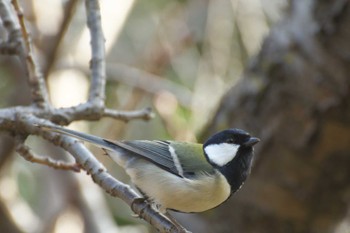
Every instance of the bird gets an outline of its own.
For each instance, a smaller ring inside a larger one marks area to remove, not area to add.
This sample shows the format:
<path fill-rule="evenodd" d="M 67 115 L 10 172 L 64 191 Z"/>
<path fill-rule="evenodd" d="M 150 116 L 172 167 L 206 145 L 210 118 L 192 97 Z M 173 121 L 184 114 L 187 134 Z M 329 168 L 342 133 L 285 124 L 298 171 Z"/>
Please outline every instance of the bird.
<path fill-rule="evenodd" d="M 67 135 L 93 144 L 104 149 L 109 157 L 125 170 L 132 182 L 146 200 L 153 204 L 162 214 L 170 210 L 187 213 L 203 212 L 219 206 L 231 197 L 233 193 L 240 189 L 250 173 L 254 154 L 253 146 L 261 140 L 252 136 L 244 130 L 233 128 L 223 130 L 209 137 L 203 144 L 197 143 L 166 140 L 125 140 L 115 141 L 58 126 L 48 125 L 50 126 L 41 126 L 43 129 Z"/>

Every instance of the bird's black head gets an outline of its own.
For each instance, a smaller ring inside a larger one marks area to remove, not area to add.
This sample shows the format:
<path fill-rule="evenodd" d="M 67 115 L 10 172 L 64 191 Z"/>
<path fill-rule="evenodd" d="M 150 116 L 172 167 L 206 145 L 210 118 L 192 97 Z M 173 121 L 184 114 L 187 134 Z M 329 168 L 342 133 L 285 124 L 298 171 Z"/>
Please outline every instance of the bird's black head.
<path fill-rule="evenodd" d="M 246 179 L 250 172 L 253 156 L 253 146 L 260 141 L 259 139 L 251 136 L 246 132 L 242 130 L 238 129 L 229 129 L 217 133 L 212 136 L 204 143 L 203 148 L 206 157 L 209 163 L 215 167 L 225 176 L 227 180 L 230 184 L 232 193 L 239 189 L 240 187 Z"/>

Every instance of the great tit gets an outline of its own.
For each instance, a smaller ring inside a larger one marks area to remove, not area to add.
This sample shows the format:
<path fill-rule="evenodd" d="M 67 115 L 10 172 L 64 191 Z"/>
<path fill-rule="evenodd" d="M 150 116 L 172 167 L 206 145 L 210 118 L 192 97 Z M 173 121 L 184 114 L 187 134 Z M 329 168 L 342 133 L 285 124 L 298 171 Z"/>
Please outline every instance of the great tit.
<path fill-rule="evenodd" d="M 251 136 L 246 132 L 240 129 L 227 129 L 213 135 L 203 144 L 162 140 L 146 140 L 114 141 L 61 127 L 51 126 L 44 126 L 45 129 L 65 134 L 94 144 L 104 149 L 111 158 L 124 169 L 130 177 L 132 182 L 148 200 L 158 207 L 160 212 L 165 213 L 168 209 L 180 212 L 202 212 L 216 207 L 225 201 L 242 186 L 250 172 L 254 153 L 253 146 L 261 140 Z"/>

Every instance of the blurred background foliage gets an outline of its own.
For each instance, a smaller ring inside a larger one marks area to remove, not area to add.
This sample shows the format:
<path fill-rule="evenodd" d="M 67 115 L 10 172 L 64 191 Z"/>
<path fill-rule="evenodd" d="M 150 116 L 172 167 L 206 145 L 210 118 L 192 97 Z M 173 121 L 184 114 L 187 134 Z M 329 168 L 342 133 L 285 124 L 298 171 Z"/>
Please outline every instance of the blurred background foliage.
<path fill-rule="evenodd" d="M 236 83 L 245 67 L 252 57 L 259 51 L 262 40 L 268 33 L 271 25 L 275 24 L 283 15 L 288 3 L 286 0 L 257 0 L 241 1 L 237 0 L 145 1 L 121 0 L 100 0 L 103 27 L 106 41 L 107 67 L 106 71 L 108 79 L 106 93 L 108 107 L 123 110 L 131 110 L 151 106 L 156 116 L 150 121 L 132 121 L 128 123 L 107 119 L 97 122 L 79 122 L 72 125 L 75 129 L 114 139 L 169 139 L 195 141 L 197 136 L 212 117 L 222 96 Z M 28 163 L 18 156 L 11 156 L 9 160 L 0 160 L 0 197 L 9 217 L 18 228 L 11 232 L 146 232 L 151 231 L 143 222 L 132 217 L 129 208 L 124 204 L 106 194 L 84 174 L 74 174 Z M 23 10 L 41 68 L 46 77 L 52 102 L 58 107 L 74 105 L 85 101 L 89 85 L 89 62 L 90 58 L 89 35 L 86 24 L 84 2 L 76 0 L 41 0 L 29 1 L 21 1 Z M 0 75 L 1 107 L 28 104 L 30 95 L 23 70 L 15 57 L 1 55 L 0 60 Z M 64 152 L 44 143 L 37 138 L 31 138 L 30 143 L 38 153 L 61 158 Z M 96 148 L 91 148 L 111 173 L 127 183 L 128 181 L 123 172 Z M 200 228 L 202 219 L 196 215 L 180 215 L 179 218 Z M 2 140 L 2 150 L 11 145 L 10 141 Z M 7 225 L 5 218 L 0 218 L 0 225 Z"/>

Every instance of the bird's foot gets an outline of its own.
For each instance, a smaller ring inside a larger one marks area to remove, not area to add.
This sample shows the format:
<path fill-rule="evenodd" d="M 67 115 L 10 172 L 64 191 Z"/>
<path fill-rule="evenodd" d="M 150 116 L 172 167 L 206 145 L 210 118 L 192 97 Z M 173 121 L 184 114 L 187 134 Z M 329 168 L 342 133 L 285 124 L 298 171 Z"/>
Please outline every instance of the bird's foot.
<path fill-rule="evenodd" d="M 132 202 L 130 206 L 133 211 L 135 214 L 131 215 L 134 216 L 132 217 L 139 218 L 141 214 L 142 215 L 143 212 L 146 207 L 150 205 L 149 204 L 146 198 L 142 197 L 138 197 L 140 198 L 135 198 Z M 139 211 L 137 210 L 139 209 L 135 207 L 137 206 L 141 206 L 139 205 L 143 205 Z M 140 212 L 137 214 L 135 213 Z"/>

